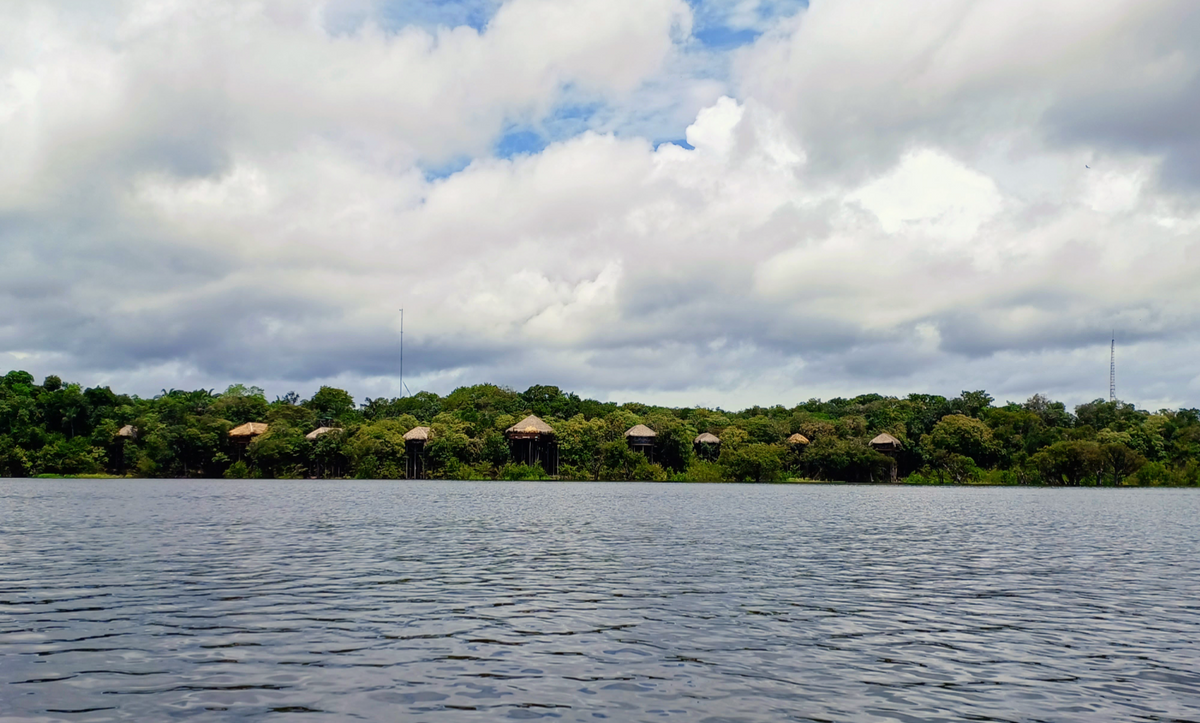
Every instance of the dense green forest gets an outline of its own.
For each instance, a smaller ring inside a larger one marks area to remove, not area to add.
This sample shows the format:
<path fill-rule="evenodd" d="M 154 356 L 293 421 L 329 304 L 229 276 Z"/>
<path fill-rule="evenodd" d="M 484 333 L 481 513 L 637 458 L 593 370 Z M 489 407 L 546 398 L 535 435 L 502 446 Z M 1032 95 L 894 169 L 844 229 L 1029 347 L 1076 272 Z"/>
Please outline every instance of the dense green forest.
<path fill-rule="evenodd" d="M 51 375 L 38 385 L 30 373 L 14 370 L 0 379 L 0 476 L 73 475 L 125 475 L 145 477 L 402 478 L 406 469 L 404 433 L 418 425 L 431 427 L 425 464 L 430 477 L 465 479 L 527 479 L 545 477 L 540 469 L 514 464 L 503 431 L 526 414 L 537 414 L 554 428 L 560 459 L 559 478 L 585 480 L 774 481 L 797 479 L 861 482 L 888 480 L 892 460 L 868 445 L 873 436 L 886 431 L 902 443 L 896 457 L 902 481 L 925 484 L 968 483 L 1083 485 L 1197 485 L 1200 481 L 1200 413 L 1196 409 L 1145 411 L 1126 403 L 1097 400 L 1073 409 L 1039 396 L 999 405 L 984 391 L 964 392 L 954 399 L 918 393 L 900 399 L 875 394 L 737 411 L 597 402 L 550 386 L 534 386 L 522 392 L 486 384 L 460 388 L 443 397 L 428 391 L 397 399 L 367 399 L 358 405 L 347 391 L 324 386 L 308 400 L 291 393 L 269 402 L 260 388 L 235 385 L 222 392 L 167 390 L 151 399 L 115 393 L 107 387 L 82 388 Z M 624 431 L 640 422 L 656 431 L 655 465 L 625 444 Z M 232 442 L 228 431 L 245 422 L 266 422 L 270 429 L 245 446 Z M 696 453 L 692 439 L 706 431 L 721 437 L 719 451 Z M 309 441 L 305 435 L 321 425 L 338 429 Z M 788 444 L 787 439 L 798 432 L 809 444 Z M 136 436 L 120 436 L 125 425 L 136 427 Z"/>

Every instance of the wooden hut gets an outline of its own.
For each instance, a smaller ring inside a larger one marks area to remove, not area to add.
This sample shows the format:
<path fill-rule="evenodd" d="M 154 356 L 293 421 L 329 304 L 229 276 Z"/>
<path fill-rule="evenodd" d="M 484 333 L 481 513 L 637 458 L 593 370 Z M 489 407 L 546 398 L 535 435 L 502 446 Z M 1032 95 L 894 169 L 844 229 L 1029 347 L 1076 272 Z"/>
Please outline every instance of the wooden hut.
<path fill-rule="evenodd" d="M 806 437 L 798 432 L 787 437 L 786 442 L 793 458 L 793 463 L 797 464 L 801 463 L 799 459 L 811 441 Z"/>
<path fill-rule="evenodd" d="M 721 440 L 716 435 L 706 432 L 699 435 L 694 439 L 693 444 L 694 452 L 697 458 L 703 459 L 709 461 L 714 461 L 719 457 Z"/>
<path fill-rule="evenodd" d="M 331 432 L 338 432 L 343 431 L 341 428 L 321 426 L 305 435 L 305 438 L 309 441 L 315 441 L 320 437 Z"/>
<path fill-rule="evenodd" d="M 513 460 L 518 463 L 532 466 L 539 465 L 550 475 L 558 475 L 558 451 L 557 442 L 553 429 L 537 416 L 530 415 L 505 430 L 505 435 L 508 441 Z"/>
<path fill-rule="evenodd" d="M 125 470 L 126 446 L 129 441 L 138 438 L 138 428 L 132 425 L 126 424 L 117 431 L 116 436 L 120 443 L 120 449 L 119 453 L 120 461 L 118 466 L 121 473 L 123 474 Z"/>
<path fill-rule="evenodd" d="M 240 459 L 247 446 L 257 437 L 267 432 L 269 428 L 267 424 L 263 423 L 259 423 L 249 422 L 233 428 L 228 434 L 231 441 L 237 449 L 238 453 L 238 458 Z"/>
<path fill-rule="evenodd" d="M 898 473 L 896 456 L 902 448 L 902 443 L 897 439 L 888 433 L 884 432 L 872 439 L 869 444 L 875 450 L 888 456 L 890 460 L 890 482 L 895 483 L 898 481 Z"/>
<path fill-rule="evenodd" d="M 645 455 L 650 463 L 654 463 L 654 459 L 656 436 L 656 432 L 644 425 L 638 424 L 625 432 L 625 438 L 630 448 Z"/>
<path fill-rule="evenodd" d="M 408 431 L 404 436 L 406 464 L 406 477 L 410 479 L 424 479 L 426 472 L 425 448 L 431 436 L 431 428 L 424 426 L 418 426 Z"/>

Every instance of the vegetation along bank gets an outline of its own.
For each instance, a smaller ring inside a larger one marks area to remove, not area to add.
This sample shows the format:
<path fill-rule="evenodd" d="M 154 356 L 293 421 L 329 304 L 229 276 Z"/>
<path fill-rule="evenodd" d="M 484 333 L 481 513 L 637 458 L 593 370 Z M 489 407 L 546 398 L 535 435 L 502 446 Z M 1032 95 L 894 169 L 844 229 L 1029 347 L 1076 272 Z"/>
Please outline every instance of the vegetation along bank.
<path fill-rule="evenodd" d="M 1099 400 L 1068 409 L 1038 394 L 1024 402 L 999 405 L 984 391 L 964 392 L 954 399 L 918 393 L 899 398 L 874 394 L 736 411 L 597 402 L 550 386 L 534 386 L 522 392 L 486 384 L 460 388 L 443 397 L 428 391 L 397 399 L 367 399 L 358 405 L 347 391 L 324 386 L 308 400 L 291 393 L 268 402 L 261 389 L 236 384 L 223 392 L 167 390 L 150 399 L 116 393 L 107 387 L 82 388 L 51 375 L 39 385 L 28 372 L 13 371 L 0 378 L 0 476 L 109 475 L 146 477 L 321 478 L 399 478 L 733 481 L 773 482 L 800 479 L 855 482 L 899 481 L 918 484 L 1200 485 L 1200 411 L 1193 409 L 1145 411 L 1125 403 Z"/>

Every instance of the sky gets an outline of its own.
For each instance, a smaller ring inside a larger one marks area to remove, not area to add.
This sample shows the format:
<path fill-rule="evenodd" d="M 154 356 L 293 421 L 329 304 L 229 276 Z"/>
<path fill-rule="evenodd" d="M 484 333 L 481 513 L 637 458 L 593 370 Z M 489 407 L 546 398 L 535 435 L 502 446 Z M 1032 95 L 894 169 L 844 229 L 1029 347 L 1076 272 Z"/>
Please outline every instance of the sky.
<path fill-rule="evenodd" d="M 598 399 L 734 409 L 872 392 L 899 395 L 985 389 L 1001 402 L 1043 393 L 1073 405 L 1108 395 L 1110 341 L 1116 333 L 1117 396 L 1145 408 L 1200 407 L 1200 16 L 1193 0 L 354 0 L 7 0 L 0 24 L 0 367 L 150 396 L 164 389 L 256 384 L 273 396 L 332 384 L 362 398 L 399 395 L 400 308 L 404 309 L 404 384 L 412 392 L 491 382 L 516 388 L 549 383 Z"/>

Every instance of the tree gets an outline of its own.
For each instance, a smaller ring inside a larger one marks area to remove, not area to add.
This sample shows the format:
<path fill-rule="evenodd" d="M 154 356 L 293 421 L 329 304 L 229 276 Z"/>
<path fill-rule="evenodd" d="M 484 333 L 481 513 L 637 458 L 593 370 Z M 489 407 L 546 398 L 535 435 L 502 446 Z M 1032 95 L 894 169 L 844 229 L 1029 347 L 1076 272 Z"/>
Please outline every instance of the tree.
<path fill-rule="evenodd" d="M 848 440 L 828 436 L 819 438 L 808 445 L 800 460 L 801 467 L 810 478 L 851 482 L 865 482 L 890 478 L 891 460 L 859 440 Z"/>
<path fill-rule="evenodd" d="M 261 388 L 239 384 L 229 386 L 226 391 L 212 403 L 212 412 L 235 425 L 251 422 L 260 422 L 265 419 L 268 411 L 268 404 Z M 171 396 L 171 392 L 162 396 Z"/>
<path fill-rule="evenodd" d="M 360 479 L 403 479 L 405 475 L 405 442 L 403 438 L 409 427 L 403 422 L 395 420 L 381 420 L 364 424 L 350 431 L 344 449 L 349 459 L 351 476 Z"/>
<path fill-rule="evenodd" d="M 1145 458 L 1124 444 L 1118 443 L 1109 443 L 1099 446 L 1100 458 L 1103 468 L 1103 473 L 1114 487 L 1122 484 L 1125 478 L 1136 473 L 1146 462 Z"/>
<path fill-rule="evenodd" d="M 355 411 L 355 404 L 352 396 L 347 391 L 323 385 L 310 399 L 302 404 L 314 412 L 318 420 L 331 422 L 340 420 Z"/>
<path fill-rule="evenodd" d="M 950 403 L 963 415 L 974 418 L 979 418 L 986 410 L 990 408 L 994 398 L 984 390 L 970 391 L 964 390 L 959 397 Z"/>
<path fill-rule="evenodd" d="M 1073 426 L 1074 420 L 1063 403 L 1051 401 L 1041 394 L 1035 394 L 1024 403 L 1024 408 L 1036 414 L 1042 419 L 1043 423 L 1049 427 L 1067 428 Z"/>
<path fill-rule="evenodd" d="M 983 466 L 990 464 L 996 456 L 998 449 L 990 429 L 982 421 L 959 414 L 952 414 L 945 417 L 934 426 L 930 433 L 921 437 L 921 445 L 930 464 L 939 469 L 949 470 L 952 465 L 955 469 L 963 468 L 962 462 L 956 457 L 964 457 L 971 460 L 972 465 Z"/>
<path fill-rule="evenodd" d="M 1058 442 L 1040 451 L 1031 457 L 1030 462 L 1037 468 L 1045 483 L 1058 485 L 1079 486 L 1090 477 L 1098 482 L 1104 466 L 1099 443 L 1094 442 L 1073 440 Z"/>
<path fill-rule="evenodd" d="M 754 442 L 727 451 L 723 449 L 718 462 L 726 471 L 727 478 L 733 481 L 746 482 L 773 482 L 781 480 L 784 469 L 787 451 L 782 445 Z"/>

